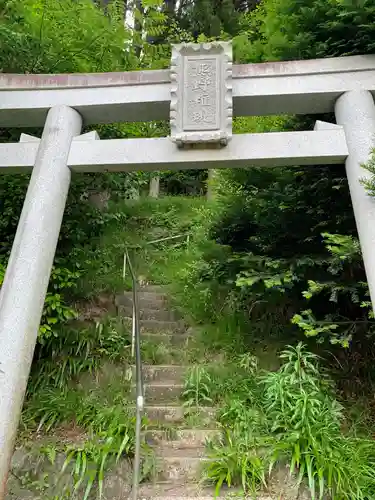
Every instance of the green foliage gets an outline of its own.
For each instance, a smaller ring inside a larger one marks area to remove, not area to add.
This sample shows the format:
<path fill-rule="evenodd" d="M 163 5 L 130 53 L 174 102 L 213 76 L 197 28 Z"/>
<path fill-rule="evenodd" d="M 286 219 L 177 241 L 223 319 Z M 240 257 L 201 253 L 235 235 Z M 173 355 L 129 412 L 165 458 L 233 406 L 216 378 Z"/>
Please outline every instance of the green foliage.
<path fill-rule="evenodd" d="M 188 195 L 199 196 L 203 195 L 206 190 L 207 175 L 207 171 L 201 170 L 183 170 L 181 171 L 171 171 L 161 172 L 161 187 L 162 191 L 170 195 Z"/>
<path fill-rule="evenodd" d="M 59 335 L 47 337 L 37 348 L 27 391 L 31 395 L 46 385 L 54 388 L 63 389 L 72 381 L 77 380 L 80 375 L 86 372 L 93 374 L 98 370 L 104 358 L 112 362 L 123 361 L 129 358 L 130 341 L 129 336 L 129 331 L 121 321 L 111 318 L 105 318 L 100 322 L 80 326 L 77 323 L 74 327 L 63 326 Z"/>
<path fill-rule="evenodd" d="M 2 263 L 0 263 L 0 286 L 2 285 L 4 280 L 5 274 L 6 269 Z"/>
<path fill-rule="evenodd" d="M 105 225 L 103 233 L 98 245 L 90 256 L 90 262 L 80 284 L 83 294 L 87 296 L 94 291 L 99 293 L 119 291 L 124 287 L 121 272 L 125 245 L 132 251 L 137 271 L 149 280 L 162 284 L 170 283 L 177 272 L 185 272 L 181 262 L 186 260 L 190 252 L 190 248 L 194 248 L 192 239 L 187 236 L 198 228 L 205 213 L 203 204 L 201 199 L 192 197 L 188 199 L 173 197 L 166 197 L 158 200 L 142 199 L 110 204 L 108 211 L 105 215 Z M 195 232 L 195 238 L 200 236 Z"/>
<path fill-rule="evenodd" d="M 363 165 L 364 169 L 368 172 L 364 172 L 364 177 L 362 180 L 363 184 L 365 187 L 369 195 L 375 197 L 375 149 L 374 149 L 371 154 L 369 160 Z"/>
<path fill-rule="evenodd" d="M 68 0 L 62 9 L 60 3 L 53 0 L 26 0 L 22 2 L 13 1 L 3 2 L 1 6 L 3 18 L 6 22 L 2 24 L 0 35 L 2 46 L 0 57 L 0 66 L 3 72 L 36 73 L 96 72 L 121 70 L 134 64 L 134 59 L 131 53 L 123 50 L 124 44 L 130 37 L 130 32 L 125 30 L 121 19 L 114 15 L 106 15 L 89 0 L 84 0 L 77 3 L 73 0 Z"/>
<path fill-rule="evenodd" d="M 290 59 L 306 59 L 372 53 L 374 49 L 373 37 L 375 14 L 375 7 L 372 0 L 358 1 L 322 1 L 301 0 L 297 2 L 290 0 L 264 0 L 256 13 L 253 25 L 256 29 L 252 38 L 255 43 L 252 51 L 265 60 Z"/>
<path fill-rule="evenodd" d="M 105 12 L 90 0 L 64 2 L 64 8 L 54 0 L 25 0 L 25 2 L 10 1 L 0 3 L 3 22 L 0 31 L 0 67 L 3 72 L 28 73 L 46 73 L 119 71 L 136 68 L 138 62 L 132 52 L 123 49 L 131 38 L 131 31 L 124 27 L 123 16 L 118 2 L 114 2 Z M 44 343 L 51 337 L 56 337 L 61 330 L 61 326 L 76 316 L 71 300 L 82 292 L 78 287 L 79 280 L 90 265 L 88 259 L 102 230 L 104 222 L 103 210 L 96 207 L 91 200 L 92 196 L 107 191 L 112 199 L 130 196 L 147 180 L 139 174 L 89 174 L 73 176 L 57 251 L 57 256 L 46 299 L 39 335 L 39 342 Z M 1 261 L 5 265 L 9 255 L 30 175 L 1 176 L 0 183 L 1 198 L 0 237 L 1 244 L 0 253 Z M 129 130 L 125 125 L 99 126 L 101 138 L 130 136 L 137 132 L 136 127 Z M 18 141 L 21 130 L 0 130 L 0 141 Z M 27 130 L 40 136 L 41 130 Z"/>
<path fill-rule="evenodd" d="M 190 368 L 185 381 L 184 388 L 182 393 L 182 397 L 186 406 L 191 407 L 195 406 L 197 408 L 201 405 L 208 405 L 212 404 L 212 400 L 210 396 L 212 381 L 209 371 L 207 371 L 205 367 L 201 365 L 197 365 Z"/>
<path fill-rule="evenodd" d="M 124 413 L 122 408 L 117 407 L 108 409 L 104 414 L 99 414 L 95 420 L 90 422 L 92 431 L 97 431 L 93 438 L 81 445 L 71 445 L 65 450 L 66 458 L 60 473 L 62 475 L 69 466 L 71 467 L 74 480 L 74 485 L 73 494 L 77 492 L 85 482 L 83 499 L 87 500 L 96 480 L 98 484 L 99 498 L 103 498 L 103 484 L 105 471 L 109 464 L 115 460 L 117 463 L 120 458 L 132 456 L 134 452 L 135 438 L 134 430 L 135 426 L 135 418 L 124 419 Z"/>
<path fill-rule="evenodd" d="M 39 328 L 39 342 L 44 344 L 49 337 L 58 335 L 58 327 L 70 320 L 76 317 L 76 313 L 74 309 L 68 305 L 65 298 L 62 294 L 66 294 L 66 290 L 75 287 L 80 274 L 78 271 L 73 272 L 64 267 L 58 267 L 54 266 L 51 273 L 50 284 L 50 290 L 46 296 L 42 315 L 41 324 Z"/>
<path fill-rule="evenodd" d="M 327 276 L 324 281 L 308 280 L 307 289 L 302 292 L 303 297 L 308 301 L 322 297 L 335 304 L 339 304 L 344 301 L 352 305 L 357 305 L 359 311 L 363 310 L 362 317 L 358 318 L 352 318 L 346 315 L 338 308 L 331 311 L 321 319 L 317 320 L 311 309 L 305 310 L 299 314 L 295 314 L 292 321 L 300 327 L 307 336 L 318 336 L 318 342 L 323 342 L 328 333 L 331 344 L 338 343 L 344 347 L 349 347 L 349 343 L 364 329 L 371 331 L 374 323 L 363 315 L 366 311 L 368 316 L 372 317 L 372 312 L 369 308 L 367 283 L 356 279 L 357 273 L 362 267 L 361 253 L 358 240 L 350 236 L 334 235 L 324 232 L 322 236 L 330 257 L 327 261 Z M 338 279 L 341 274 L 342 278 Z"/>
<path fill-rule="evenodd" d="M 135 418 L 124 411 L 121 402 L 108 406 L 100 407 L 100 399 L 87 401 L 87 395 L 81 403 L 82 394 L 76 398 L 75 406 L 77 413 L 76 423 L 79 427 L 80 433 L 73 444 L 65 444 L 64 439 L 60 442 L 51 442 L 39 447 L 35 460 L 43 465 L 38 475 L 45 478 L 45 482 L 39 486 L 45 496 L 48 491 L 59 492 L 59 499 L 65 495 L 69 498 L 78 496 L 82 498 L 91 498 L 90 494 L 94 488 L 98 490 L 98 498 L 103 498 L 105 474 L 108 468 L 115 466 L 120 460 L 131 460 L 134 454 L 135 438 Z M 48 473 L 48 467 L 41 462 L 44 457 L 56 467 L 63 457 L 60 473 L 52 475 Z M 145 444 L 144 449 L 144 454 L 149 461 L 150 455 L 149 449 Z M 35 491 L 36 485 L 35 479 L 29 486 Z M 142 423 L 146 426 L 146 420 Z"/>
<path fill-rule="evenodd" d="M 244 491 L 250 491 L 254 492 L 261 486 L 266 486 L 265 471 L 266 465 L 264 459 L 254 448 L 254 442 L 251 438 L 250 432 L 244 437 L 236 432 L 226 431 L 221 440 L 217 443 L 210 443 L 209 450 L 211 461 L 206 469 L 206 479 L 216 482 L 215 495 L 218 496 L 222 485 L 226 484 L 230 487 L 233 485 L 241 485 Z"/>
<path fill-rule="evenodd" d="M 67 495 L 77 495 L 87 499 L 94 488 L 98 488 L 98 496 L 102 497 L 106 470 L 120 460 L 132 458 L 134 453 L 135 435 L 135 419 L 127 403 L 131 399 L 130 380 L 128 375 L 129 335 L 120 323 L 109 320 L 86 328 L 65 330 L 65 336 L 50 337 L 38 348 L 28 389 L 28 395 L 22 415 L 22 426 L 27 436 L 32 432 L 42 433 L 65 434 L 67 428 L 74 427 L 81 434 L 81 438 L 65 445 L 65 439 L 58 445 L 57 452 L 65 456 L 61 472 L 48 487 Z M 149 468 L 148 459 L 145 463 L 145 474 Z M 144 449 L 147 458 L 150 454 L 148 448 Z M 44 358 L 53 352 L 52 359 Z M 147 421 L 143 420 L 143 425 L 147 426 Z"/>
<path fill-rule="evenodd" d="M 282 336 L 288 341 L 303 334 L 313 338 L 336 356 L 341 346 L 348 352 L 338 362 L 344 379 L 350 364 L 350 375 L 363 378 L 366 351 L 370 373 L 373 331 L 371 308 L 347 183 L 343 167 L 286 168 L 258 169 L 250 168 L 219 171 L 215 183 L 217 202 L 206 232 L 207 239 L 215 242 L 208 252 L 200 249 L 188 279 L 197 291 L 202 290 L 200 318 L 218 319 L 218 312 L 233 310 L 244 316 L 242 334 L 244 340 Z M 241 62 L 272 61 L 373 53 L 374 2 L 264 0 L 257 8 L 240 16 L 234 39 L 235 60 Z M 256 117 L 236 118 L 234 128 L 237 133 L 311 129 L 316 118 L 334 121 L 332 114 L 324 117 Z M 372 159 L 366 167 L 370 173 L 365 183 L 370 195 L 374 195 L 372 180 L 375 171 Z M 188 308 L 193 309 L 193 304 L 186 303 Z M 361 363 L 353 362 L 360 357 Z"/>
<path fill-rule="evenodd" d="M 223 483 L 241 485 L 245 491 L 254 491 L 267 481 L 275 466 L 288 464 L 290 473 L 299 485 L 306 478 L 312 500 L 321 499 L 328 493 L 332 498 L 370 498 L 374 491 L 375 477 L 372 469 L 374 461 L 373 441 L 344 434 L 341 429 L 344 416 L 343 408 L 336 400 L 332 383 L 326 374 L 319 369 L 317 356 L 309 352 L 302 344 L 284 350 L 280 356 L 282 364 L 278 371 L 262 373 L 252 369 L 253 383 L 248 386 L 254 397 L 251 402 L 242 395 L 236 397 L 232 394 L 227 406 L 220 415 L 224 430 L 222 438 L 209 446 L 211 460 L 206 469 L 207 477 L 215 482 L 218 494 Z M 257 386 L 257 391 L 250 389 Z"/>

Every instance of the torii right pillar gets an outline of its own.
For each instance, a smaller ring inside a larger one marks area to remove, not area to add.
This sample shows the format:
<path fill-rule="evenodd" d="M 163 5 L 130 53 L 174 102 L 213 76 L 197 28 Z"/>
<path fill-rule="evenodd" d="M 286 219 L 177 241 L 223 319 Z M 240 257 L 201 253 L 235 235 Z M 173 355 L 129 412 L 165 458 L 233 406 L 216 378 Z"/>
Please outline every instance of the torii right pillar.
<path fill-rule="evenodd" d="M 351 197 L 363 258 L 373 309 L 375 309 L 375 199 L 367 194 L 360 179 L 371 178 L 371 174 L 361 166 L 368 161 L 375 146 L 375 105 L 371 92 L 364 90 L 348 91 L 339 97 L 335 105 L 335 112 L 337 124 L 343 126 L 345 131 L 349 154 L 346 160 L 346 171 Z"/>

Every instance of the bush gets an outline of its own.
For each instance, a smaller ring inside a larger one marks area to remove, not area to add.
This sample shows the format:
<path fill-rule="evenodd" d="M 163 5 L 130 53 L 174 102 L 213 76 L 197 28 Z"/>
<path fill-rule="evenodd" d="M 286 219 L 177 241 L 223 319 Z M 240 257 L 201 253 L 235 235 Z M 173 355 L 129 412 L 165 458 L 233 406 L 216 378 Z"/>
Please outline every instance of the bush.
<path fill-rule="evenodd" d="M 345 434 L 341 431 L 344 414 L 343 407 L 336 401 L 332 381 L 319 369 L 317 356 L 308 352 L 302 344 L 285 350 L 280 356 L 283 363 L 279 371 L 253 374 L 262 389 L 255 392 L 257 398 L 251 402 L 233 397 L 221 415 L 224 431 L 222 439 L 210 446 L 210 456 L 212 460 L 206 467 L 207 478 L 215 481 L 218 493 L 223 483 L 242 485 L 245 491 L 254 491 L 261 485 L 266 483 L 267 476 L 276 465 L 289 465 L 290 474 L 296 475 L 298 485 L 306 477 L 312 499 L 321 499 L 328 493 L 332 498 L 359 499 L 372 498 L 375 486 L 375 475 L 373 471 L 375 455 L 372 440 Z M 254 381 L 249 385 L 254 387 Z"/>

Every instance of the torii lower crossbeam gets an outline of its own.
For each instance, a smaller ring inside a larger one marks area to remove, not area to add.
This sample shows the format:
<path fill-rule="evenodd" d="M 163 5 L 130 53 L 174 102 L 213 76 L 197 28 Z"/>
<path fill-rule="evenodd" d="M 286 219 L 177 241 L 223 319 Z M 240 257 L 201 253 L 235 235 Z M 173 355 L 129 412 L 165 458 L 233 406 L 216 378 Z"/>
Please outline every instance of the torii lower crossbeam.
<path fill-rule="evenodd" d="M 260 134 L 244 134 L 234 136 L 226 148 L 220 149 L 204 149 L 180 150 L 167 138 L 143 139 L 119 139 L 96 141 L 72 141 L 68 157 L 68 165 L 74 172 L 131 171 L 140 170 L 145 171 L 226 168 L 236 168 L 252 166 L 262 167 L 331 164 L 344 163 L 348 153 L 343 127 L 333 125 L 331 129 L 305 132 L 280 132 Z M 34 141 L 15 144 L 0 144 L 0 173 L 13 173 L 32 169 L 38 152 L 39 143 Z"/>

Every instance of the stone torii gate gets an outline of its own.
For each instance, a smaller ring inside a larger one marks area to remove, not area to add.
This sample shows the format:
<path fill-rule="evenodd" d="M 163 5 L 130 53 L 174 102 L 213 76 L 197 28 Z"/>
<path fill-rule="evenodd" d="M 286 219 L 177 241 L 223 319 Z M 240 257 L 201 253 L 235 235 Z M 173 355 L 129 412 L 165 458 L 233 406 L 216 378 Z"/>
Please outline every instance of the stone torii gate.
<path fill-rule="evenodd" d="M 17 144 L 0 144 L 0 173 L 33 171 L 19 222 L 0 297 L 0 500 L 4 498 L 6 481 L 41 316 L 70 182 L 71 171 L 82 172 L 151 170 L 205 169 L 254 166 L 262 167 L 346 163 L 347 176 L 372 300 L 375 303 L 375 203 L 366 193 L 359 180 L 367 175 L 360 165 L 367 160 L 375 138 L 375 107 L 372 95 L 375 91 L 375 56 L 357 56 L 329 59 L 241 65 L 232 66 L 230 43 L 175 46 L 173 50 L 171 70 L 145 71 L 121 73 L 57 75 L 0 75 L 0 127 L 44 127 L 41 140 L 24 134 Z M 232 115 L 243 116 L 287 113 L 314 114 L 335 111 L 337 124 L 317 122 L 314 131 L 236 135 L 232 137 Z M 81 125 L 133 121 L 164 120 L 171 116 L 171 138 L 100 140 L 95 132 L 81 135 Z"/>

